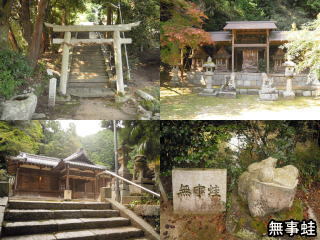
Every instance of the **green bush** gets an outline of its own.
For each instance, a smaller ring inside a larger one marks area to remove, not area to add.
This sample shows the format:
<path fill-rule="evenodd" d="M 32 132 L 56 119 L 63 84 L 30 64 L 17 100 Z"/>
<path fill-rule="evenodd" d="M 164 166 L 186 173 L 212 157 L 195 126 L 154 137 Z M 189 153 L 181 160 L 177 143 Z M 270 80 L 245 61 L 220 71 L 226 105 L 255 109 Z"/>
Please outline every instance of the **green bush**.
<path fill-rule="evenodd" d="M 0 50 L 0 96 L 3 96 L 6 100 L 13 96 L 17 92 L 19 87 L 26 83 L 31 76 L 32 70 L 27 61 L 25 57 L 19 53 L 9 50 Z"/>

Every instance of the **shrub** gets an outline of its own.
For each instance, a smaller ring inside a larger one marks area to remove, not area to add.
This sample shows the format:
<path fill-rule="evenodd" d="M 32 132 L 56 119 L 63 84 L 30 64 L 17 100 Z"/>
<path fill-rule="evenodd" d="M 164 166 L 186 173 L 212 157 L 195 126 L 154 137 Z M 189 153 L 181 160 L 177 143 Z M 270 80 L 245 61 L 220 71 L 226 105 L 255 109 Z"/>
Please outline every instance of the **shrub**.
<path fill-rule="evenodd" d="M 17 92 L 19 87 L 26 83 L 31 76 L 32 70 L 27 61 L 25 57 L 19 53 L 9 50 L 0 50 L 0 96 L 3 96 L 6 100 L 13 96 Z"/>

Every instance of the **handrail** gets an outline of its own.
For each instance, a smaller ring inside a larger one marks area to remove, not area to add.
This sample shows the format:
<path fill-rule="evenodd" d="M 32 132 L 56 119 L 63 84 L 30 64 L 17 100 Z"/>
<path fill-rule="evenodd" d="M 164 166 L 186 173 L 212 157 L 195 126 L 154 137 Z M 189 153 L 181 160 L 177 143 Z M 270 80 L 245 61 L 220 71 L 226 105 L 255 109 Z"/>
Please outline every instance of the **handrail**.
<path fill-rule="evenodd" d="M 106 71 L 109 78 L 109 81 L 113 78 L 114 74 L 113 76 L 111 62 L 112 55 L 111 57 L 111 52 L 109 51 L 108 50 L 105 44 L 100 44 L 101 48 L 105 61 L 106 67 Z M 96 32 L 96 33 L 100 39 L 103 39 L 101 32 Z"/>
<path fill-rule="evenodd" d="M 157 193 L 152 191 L 151 190 L 141 186 L 133 182 L 122 177 L 118 175 L 113 172 L 106 170 L 103 172 L 98 174 L 98 176 L 102 174 L 108 174 L 113 176 L 128 183 L 137 187 L 157 197 L 160 197 L 160 194 Z"/>

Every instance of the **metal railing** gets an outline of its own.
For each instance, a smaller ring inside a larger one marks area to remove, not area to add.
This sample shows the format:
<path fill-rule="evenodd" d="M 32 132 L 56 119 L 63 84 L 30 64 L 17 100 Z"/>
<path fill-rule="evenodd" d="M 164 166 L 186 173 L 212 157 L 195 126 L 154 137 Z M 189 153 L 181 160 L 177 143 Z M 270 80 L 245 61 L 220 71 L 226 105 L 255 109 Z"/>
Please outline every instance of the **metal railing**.
<path fill-rule="evenodd" d="M 112 68 L 111 59 L 112 59 L 112 55 L 111 51 L 108 51 L 107 46 L 104 44 L 100 44 L 101 48 L 104 58 L 106 66 L 106 71 L 109 78 L 108 80 L 111 81 L 114 76 Z M 99 39 L 103 39 L 104 38 L 101 33 L 102 32 L 95 32 Z"/>
<path fill-rule="evenodd" d="M 120 176 L 113 172 L 106 170 L 103 172 L 98 174 L 98 175 L 107 174 L 111 175 L 121 180 L 126 182 L 139 188 L 157 197 L 160 197 L 160 194 L 152 191 L 149 189 L 141 186 L 131 181 Z"/>

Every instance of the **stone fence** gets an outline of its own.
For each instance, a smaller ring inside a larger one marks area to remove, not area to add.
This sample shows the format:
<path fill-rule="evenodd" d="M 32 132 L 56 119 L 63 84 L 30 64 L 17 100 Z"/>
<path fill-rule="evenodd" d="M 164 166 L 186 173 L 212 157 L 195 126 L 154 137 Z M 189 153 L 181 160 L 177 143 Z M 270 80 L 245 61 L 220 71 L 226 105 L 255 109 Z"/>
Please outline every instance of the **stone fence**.
<path fill-rule="evenodd" d="M 241 94 L 258 94 L 258 92 L 261 88 L 262 84 L 262 78 L 261 73 L 254 73 L 236 72 L 236 84 L 237 92 Z M 293 82 L 293 89 L 296 95 L 311 96 L 316 96 L 316 89 L 311 85 L 307 84 L 307 74 L 299 74 L 294 77 Z M 286 79 L 284 74 L 268 74 L 268 77 L 274 79 L 273 84 L 278 90 L 280 95 L 285 89 L 286 87 Z M 230 76 L 231 72 L 214 72 L 213 79 L 213 86 L 221 86 L 224 82 L 226 76 Z M 188 81 L 193 84 L 198 85 L 203 85 L 203 82 L 201 82 L 201 76 L 203 76 L 203 72 L 188 72 Z"/>

